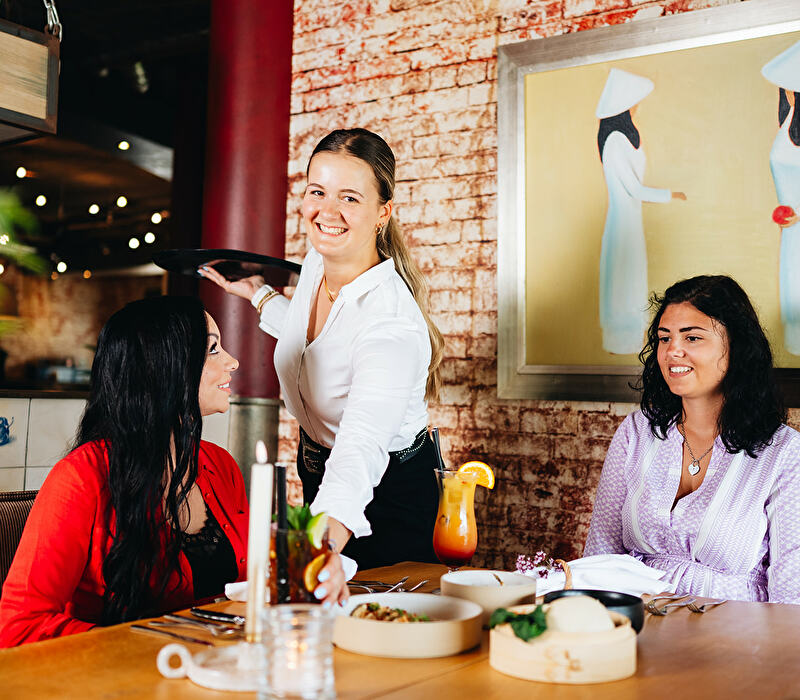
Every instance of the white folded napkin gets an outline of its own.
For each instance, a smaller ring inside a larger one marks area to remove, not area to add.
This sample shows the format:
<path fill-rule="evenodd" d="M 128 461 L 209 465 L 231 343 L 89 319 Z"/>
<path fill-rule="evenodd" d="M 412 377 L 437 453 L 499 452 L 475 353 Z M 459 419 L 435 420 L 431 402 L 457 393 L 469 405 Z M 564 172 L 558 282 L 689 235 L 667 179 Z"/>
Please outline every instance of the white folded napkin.
<path fill-rule="evenodd" d="M 230 600 L 242 602 L 246 602 L 247 598 L 247 581 L 226 584 L 225 589 L 225 594 Z M 357 565 L 356 561 L 344 555 L 340 555 L 346 581 L 351 580 L 357 571 Z"/>
<path fill-rule="evenodd" d="M 639 596 L 643 594 L 655 594 L 663 592 L 674 592 L 675 584 L 660 579 L 666 572 L 650 567 L 631 556 L 626 554 L 607 554 L 585 557 L 568 562 L 572 575 L 574 589 L 608 590 L 621 592 Z M 541 568 L 523 573 L 537 579 L 537 596 L 565 588 L 565 572 L 551 570 L 546 577 L 540 577 L 539 573 Z"/>

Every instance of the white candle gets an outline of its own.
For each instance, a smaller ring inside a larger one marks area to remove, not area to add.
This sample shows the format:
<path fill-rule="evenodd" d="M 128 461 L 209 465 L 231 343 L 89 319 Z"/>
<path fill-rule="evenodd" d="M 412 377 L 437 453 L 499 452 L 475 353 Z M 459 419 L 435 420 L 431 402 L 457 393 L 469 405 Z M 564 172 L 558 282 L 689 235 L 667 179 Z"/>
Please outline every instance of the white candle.
<path fill-rule="evenodd" d="M 267 463 L 267 451 L 263 441 L 258 441 L 256 449 L 257 462 L 252 465 L 250 488 L 250 517 L 249 521 L 247 578 L 248 582 L 245 635 L 248 642 L 261 643 L 263 627 L 261 616 L 266 600 L 266 589 L 269 566 L 269 537 L 272 513 L 273 465 Z"/>

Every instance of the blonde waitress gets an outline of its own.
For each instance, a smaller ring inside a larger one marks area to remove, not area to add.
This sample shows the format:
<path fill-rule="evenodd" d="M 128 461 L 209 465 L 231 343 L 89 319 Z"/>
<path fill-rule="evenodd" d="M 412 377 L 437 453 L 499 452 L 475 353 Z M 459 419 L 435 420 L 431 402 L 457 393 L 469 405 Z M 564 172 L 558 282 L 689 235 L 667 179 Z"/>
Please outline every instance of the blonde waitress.
<path fill-rule="evenodd" d="M 418 268 L 411 258 L 392 214 L 395 161 L 393 153 L 382 137 L 363 129 L 331 131 L 314 149 L 307 170 L 307 183 L 301 210 L 310 245 L 292 301 L 253 277 L 230 283 L 210 268 L 199 271 L 228 292 L 251 301 L 258 313 L 262 330 L 278 338 L 274 358 L 285 404 L 301 425 L 297 464 L 305 497 L 314 512 L 325 511 L 332 517 L 330 534 L 338 550 L 354 558 L 362 569 L 408 560 L 437 561 L 432 548 L 432 533 L 437 509 L 436 456 L 427 431 L 427 401 L 438 393 L 443 338 L 429 316 L 427 287 Z"/>

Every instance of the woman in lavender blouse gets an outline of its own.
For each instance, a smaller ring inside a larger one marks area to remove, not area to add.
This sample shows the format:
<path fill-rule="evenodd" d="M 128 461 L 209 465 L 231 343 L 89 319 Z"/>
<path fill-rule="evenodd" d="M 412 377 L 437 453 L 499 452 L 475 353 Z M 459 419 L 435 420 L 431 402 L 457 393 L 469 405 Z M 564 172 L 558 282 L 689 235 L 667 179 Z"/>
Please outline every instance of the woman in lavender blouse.
<path fill-rule="evenodd" d="M 660 300 L 640 358 L 643 363 L 641 409 L 626 417 L 613 438 L 602 471 L 584 555 L 625 552 L 666 573 L 665 579 L 676 584 L 678 592 L 740 600 L 800 603 L 800 433 L 785 425 L 786 414 L 773 378 L 771 349 L 745 291 L 727 276 L 701 276 L 675 283 Z"/>

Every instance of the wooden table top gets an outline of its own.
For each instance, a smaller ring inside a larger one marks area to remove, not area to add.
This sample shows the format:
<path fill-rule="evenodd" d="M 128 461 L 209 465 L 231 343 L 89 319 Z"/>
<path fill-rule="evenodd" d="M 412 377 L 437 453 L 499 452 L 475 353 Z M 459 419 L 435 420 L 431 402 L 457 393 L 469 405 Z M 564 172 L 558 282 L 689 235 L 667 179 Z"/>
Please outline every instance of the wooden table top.
<path fill-rule="evenodd" d="M 488 665 L 488 632 L 479 648 L 454 656 L 437 659 L 404 660 L 369 657 L 335 649 L 334 657 L 337 694 L 339 699 L 390 698 L 408 700 L 427 698 L 486 698 L 544 697 L 557 700 L 609 699 L 688 700 L 695 698 L 800 698 L 800 677 L 796 670 L 800 652 L 800 606 L 741 602 L 729 602 L 703 615 L 677 610 L 664 617 L 647 616 L 646 624 L 638 638 L 638 666 L 636 676 L 621 681 L 580 686 L 533 683 L 505 676 Z M 255 698 L 255 693 L 224 693 L 199 687 L 187 680 L 167 680 L 156 671 L 156 654 L 169 640 L 131 632 L 125 624 L 0 651 L 0 695 L 16 700 L 34 698 L 133 700 L 218 700 L 224 697 Z M 421 591 L 436 589 L 440 575 L 446 570 L 441 565 L 408 563 L 360 572 L 357 578 L 393 581 L 408 574 L 409 585 L 426 578 L 431 580 Z M 225 602 L 213 605 L 217 609 L 243 613 L 244 603 Z M 194 636 L 212 639 L 201 631 L 186 631 Z M 189 645 L 192 652 L 202 649 Z"/>

